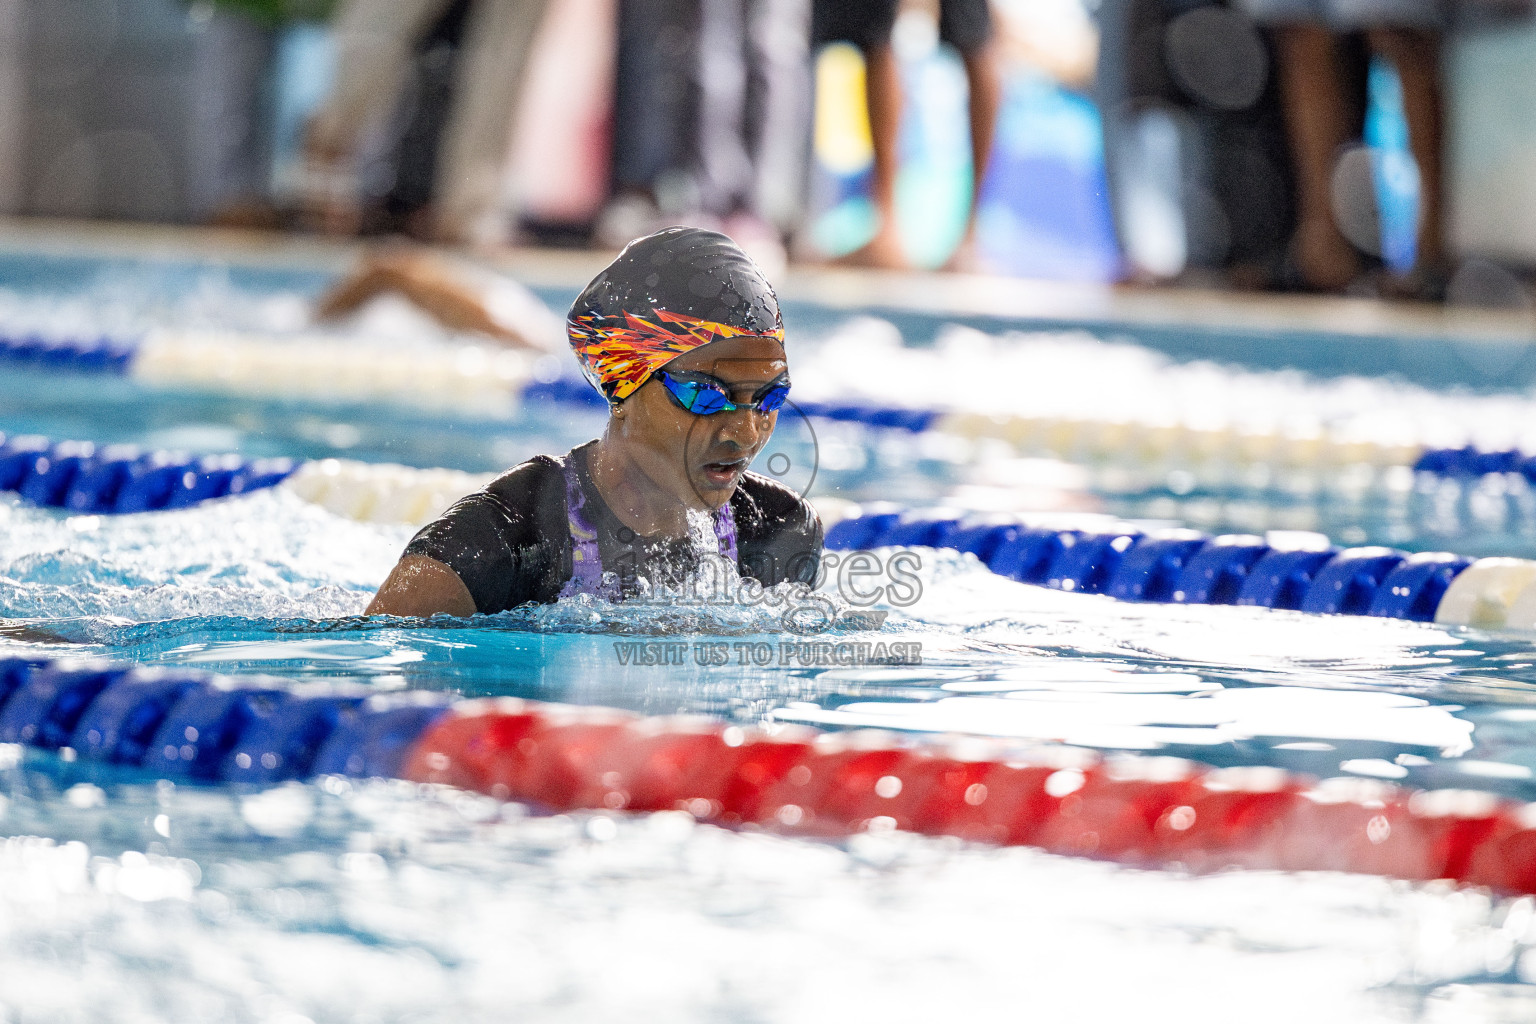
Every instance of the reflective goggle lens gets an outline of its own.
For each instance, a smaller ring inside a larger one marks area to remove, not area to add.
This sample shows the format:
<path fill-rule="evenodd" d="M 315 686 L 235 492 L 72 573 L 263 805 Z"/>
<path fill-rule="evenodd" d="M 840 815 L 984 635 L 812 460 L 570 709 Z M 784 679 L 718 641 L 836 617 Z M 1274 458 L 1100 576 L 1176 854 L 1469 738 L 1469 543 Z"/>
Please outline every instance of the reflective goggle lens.
<path fill-rule="evenodd" d="M 785 403 L 790 390 L 789 386 L 780 384 L 772 388 L 760 398 L 756 404 L 758 410 L 765 413 L 770 413 L 779 410 Z"/>
<path fill-rule="evenodd" d="M 718 387 L 706 383 L 690 381 L 680 381 L 664 371 L 659 371 L 658 375 L 665 387 L 680 407 L 695 415 L 709 415 L 723 411 L 735 411 L 743 407 L 732 402 L 727 393 Z M 763 413 L 771 413 L 780 409 L 785 403 L 791 387 L 787 383 L 773 386 L 749 406 Z"/>
<path fill-rule="evenodd" d="M 685 407 L 692 413 L 699 415 L 710 415 L 721 411 L 730 403 L 727 395 L 716 388 L 700 384 L 685 384 L 684 386 L 692 395 L 685 402 Z"/>

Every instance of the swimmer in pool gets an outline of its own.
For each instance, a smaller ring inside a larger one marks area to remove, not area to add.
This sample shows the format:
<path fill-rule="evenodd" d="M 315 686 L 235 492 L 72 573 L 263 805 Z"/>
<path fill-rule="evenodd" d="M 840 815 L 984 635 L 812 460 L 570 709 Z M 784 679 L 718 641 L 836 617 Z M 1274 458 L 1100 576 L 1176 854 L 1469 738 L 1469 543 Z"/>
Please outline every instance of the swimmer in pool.
<path fill-rule="evenodd" d="M 471 262 L 410 245 L 391 244 L 365 255 L 359 268 L 329 289 L 316 303 L 314 314 L 318 322 L 336 321 L 361 311 L 364 306 L 381 295 L 396 294 L 450 330 L 474 334 L 510 348 L 552 353 L 563 349 L 561 322 L 529 290 L 506 277 L 491 272 Z"/>
<path fill-rule="evenodd" d="M 670 228 L 632 242 L 577 298 L 567 318 L 567 335 L 586 376 L 609 402 L 610 417 L 603 436 L 559 457 L 535 456 L 459 502 L 415 536 L 367 609 L 367 614 L 470 616 L 581 594 L 620 600 L 638 594 L 642 581 L 671 586 L 684 580 L 710 548 L 762 585 L 814 581 L 822 549 L 822 527 L 814 510 L 799 495 L 747 468 L 770 438 L 790 387 L 780 310 L 774 292 L 756 265 L 726 235 L 698 229 Z"/>

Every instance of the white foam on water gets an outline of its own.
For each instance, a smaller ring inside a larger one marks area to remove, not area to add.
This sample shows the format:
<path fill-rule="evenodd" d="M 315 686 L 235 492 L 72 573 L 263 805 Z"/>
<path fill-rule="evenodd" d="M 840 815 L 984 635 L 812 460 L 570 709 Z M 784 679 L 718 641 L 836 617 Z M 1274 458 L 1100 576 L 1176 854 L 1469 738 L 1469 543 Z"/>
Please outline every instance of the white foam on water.
<path fill-rule="evenodd" d="M 859 836 L 845 847 L 695 826 L 687 815 L 532 817 L 482 798 L 388 783 L 276 789 L 261 797 L 117 786 L 105 802 L 65 813 L 44 798 L 7 822 L 12 831 L 50 814 L 60 841 L 16 836 L 0 843 L 0 1006 L 24 1021 L 590 1021 L 594 1020 L 816 1022 L 1032 1019 L 1067 1021 L 1403 1022 L 1420 1020 L 1424 1002 L 1501 1004 L 1506 1014 L 1463 1019 L 1514 1021 L 1536 1009 L 1536 986 L 1506 984 L 1530 972 L 1536 930 L 1530 902 L 1364 877 L 1237 872 L 1198 877 L 889 834 Z M 150 850 L 120 848 L 102 833 L 140 827 L 146 808 L 165 818 Z"/>
<path fill-rule="evenodd" d="M 136 621 L 219 615 L 322 618 L 360 613 L 403 549 L 409 529 L 345 521 L 278 488 L 183 510 L 124 516 L 69 516 L 24 505 L 15 495 L 0 494 L 0 529 L 7 541 L 0 553 L 0 618 L 100 616 Z"/>

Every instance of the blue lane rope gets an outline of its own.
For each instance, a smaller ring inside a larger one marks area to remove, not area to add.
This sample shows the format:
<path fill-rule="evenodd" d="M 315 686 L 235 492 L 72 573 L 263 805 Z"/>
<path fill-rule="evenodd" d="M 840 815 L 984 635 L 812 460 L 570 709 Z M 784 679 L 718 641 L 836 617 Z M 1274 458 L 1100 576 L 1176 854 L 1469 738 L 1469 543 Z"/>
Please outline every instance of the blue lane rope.
<path fill-rule="evenodd" d="M 1415 556 L 1385 548 L 1315 551 L 1279 551 L 1248 537 L 1212 537 L 1186 530 L 1160 535 L 1040 529 L 922 513 L 883 511 L 840 521 L 826 534 L 829 549 L 931 546 L 970 552 L 995 572 L 1015 580 L 1068 591 L 1104 594 L 1129 601 L 1252 605 L 1323 613 L 1382 615 L 1430 622 L 1448 585 L 1472 560 L 1451 555 Z M 125 446 L 0 435 L 0 491 L 14 491 L 33 504 L 81 514 L 118 514 L 181 508 L 277 486 L 302 465 L 291 459 L 245 459 L 238 456 L 192 456 Z"/>
<path fill-rule="evenodd" d="M 0 362 L 51 370 L 84 373 L 129 374 L 140 346 L 138 341 L 107 337 L 49 338 L 35 334 L 10 336 L 0 332 Z M 1484 451 L 1471 447 L 1423 450 L 1412 469 L 1446 478 L 1469 479 L 1496 474 L 1517 473 L 1536 486 L 1536 456 L 1515 450 Z M 929 430 L 948 414 L 945 410 L 893 407 L 854 402 L 810 402 L 799 402 L 794 407 L 807 416 L 917 433 Z M 524 401 L 556 403 L 595 409 L 606 408 L 606 401 L 583 378 L 564 376 L 551 381 L 536 381 L 525 385 L 521 393 Z"/>
<path fill-rule="evenodd" d="M 62 372 L 128 374 L 140 348 L 138 342 L 109 338 L 45 338 L 39 335 L 11 336 L 0 334 L 0 362 Z M 918 433 L 928 430 L 944 413 L 938 410 L 910 409 L 844 402 L 801 402 L 796 406 L 804 415 Z M 602 396 L 581 377 L 561 377 L 551 381 L 534 381 L 523 388 L 522 397 L 525 401 L 548 402 L 600 409 L 608 405 Z"/>
<path fill-rule="evenodd" d="M 1536 486 L 1536 455 L 1528 455 L 1517 450 L 1483 451 L 1470 446 L 1461 448 L 1443 449 L 1430 449 L 1423 452 L 1413 466 L 1414 471 L 1452 478 L 1471 479 L 1491 475 L 1517 473 Z"/>
<path fill-rule="evenodd" d="M 1516 450 L 1486 451 L 1467 446 L 1462 448 L 1424 450 L 1412 467 L 1415 471 L 1446 477 L 1466 479 L 1494 474 L 1517 473 L 1536 486 L 1536 457 Z M 891 407 L 852 402 L 806 402 L 797 402 L 794 407 L 807 416 L 919 433 L 929 430 L 950 413 L 946 410 Z M 607 402 L 583 377 L 561 377 L 551 381 L 534 382 L 524 388 L 522 396 L 525 401 L 557 403 L 596 409 L 606 408 Z"/>
<path fill-rule="evenodd" d="M 128 445 L 98 446 L 89 442 L 68 441 L 54 442 L 35 436 L 8 437 L 0 433 L 0 491 L 13 491 L 34 504 L 84 514 L 111 514 L 182 508 L 215 499 L 273 487 L 294 473 L 301 463 L 290 459 L 246 459 L 239 456 L 194 456 L 162 451 L 147 451 Z"/>
<path fill-rule="evenodd" d="M 0 363 L 33 367 L 41 369 L 82 373 L 126 374 L 139 348 L 138 342 L 106 337 L 84 338 L 50 338 L 35 334 L 17 335 L 0 333 Z"/>
<path fill-rule="evenodd" d="M 272 783 L 330 773 L 358 777 L 397 777 L 410 745 L 455 702 L 451 695 L 424 691 L 301 695 L 284 682 L 269 680 L 237 681 L 194 670 L 165 670 L 108 662 L 72 662 L 33 658 L 0 658 L 0 741 L 51 750 L 69 747 L 84 762 L 150 770 L 161 778 L 205 782 Z"/>
<path fill-rule="evenodd" d="M 1151 535 L 1127 531 L 1095 533 L 1080 530 L 1035 528 L 1020 524 L 977 524 L 964 517 L 881 512 L 842 520 L 827 530 L 826 547 L 835 550 L 921 545 L 972 553 L 994 572 L 1017 581 L 1060 590 L 1105 595 L 1128 601 L 1197 604 L 1236 604 L 1331 614 L 1369 615 L 1431 622 L 1449 585 L 1474 560 L 1446 553 L 1413 554 L 1379 547 L 1309 551 L 1278 550 L 1251 536 L 1213 537 L 1183 530 Z"/>

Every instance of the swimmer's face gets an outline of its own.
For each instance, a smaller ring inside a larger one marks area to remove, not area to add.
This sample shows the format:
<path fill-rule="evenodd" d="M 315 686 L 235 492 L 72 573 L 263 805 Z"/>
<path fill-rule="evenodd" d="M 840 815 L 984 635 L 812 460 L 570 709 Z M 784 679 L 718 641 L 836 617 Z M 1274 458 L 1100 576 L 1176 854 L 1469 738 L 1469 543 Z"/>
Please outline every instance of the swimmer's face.
<path fill-rule="evenodd" d="M 743 408 L 699 417 L 677 406 L 661 381 L 653 376 L 625 401 L 626 434 L 636 443 L 648 477 L 691 508 L 718 508 L 729 500 L 749 465 L 770 439 L 779 413 L 763 413 L 747 407 L 768 384 L 789 382 L 784 346 L 777 340 L 757 336 L 718 340 L 673 359 L 664 368 L 676 378 L 722 383 L 734 402 Z"/>

